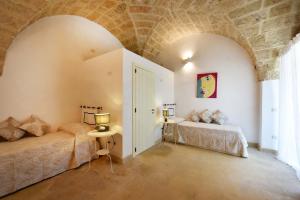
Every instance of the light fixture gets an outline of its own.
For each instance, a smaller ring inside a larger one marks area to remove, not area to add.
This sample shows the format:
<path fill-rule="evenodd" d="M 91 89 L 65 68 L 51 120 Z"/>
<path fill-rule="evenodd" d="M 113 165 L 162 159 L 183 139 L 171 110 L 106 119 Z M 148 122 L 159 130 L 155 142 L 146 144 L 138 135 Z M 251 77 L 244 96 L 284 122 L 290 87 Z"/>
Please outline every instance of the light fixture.
<path fill-rule="evenodd" d="M 169 111 L 167 108 L 163 108 L 165 109 L 162 109 L 164 120 L 166 123 L 168 121 Z"/>
<path fill-rule="evenodd" d="M 184 52 L 184 53 L 182 57 L 183 61 L 183 69 L 186 71 L 190 71 L 193 67 L 194 66 L 192 60 L 193 52 L 191 51 L 188 51 Z"/>
<path fill-rule="evenodd" d="M 184 59 L 183 62 L 186 63 L 191 63 L 192 62 L 192 58 L 186 58 L 188 59 Z"/>
<path fill-rule="evenodd" d="M 185 60 L 191 59 L 193 56 L 194 55 L 192 51 L 185 51 L 182 55 L 182 59 Z"/>
<path fill-rule="evenodd" d="M 97 131 L 102 132 L 109 131 L 110 115 L 110 113 L 100 113 L 98 114 L 94 114 L 95 119 L 96 129 Z"/>
<path fill-rule="evenodd" d="M 192 62 L 189 62 L 185 63 L 184 67 L 183 67 L 185 71 L 189 71 L 192 70 L 193 66 L 194 66 Z"/>

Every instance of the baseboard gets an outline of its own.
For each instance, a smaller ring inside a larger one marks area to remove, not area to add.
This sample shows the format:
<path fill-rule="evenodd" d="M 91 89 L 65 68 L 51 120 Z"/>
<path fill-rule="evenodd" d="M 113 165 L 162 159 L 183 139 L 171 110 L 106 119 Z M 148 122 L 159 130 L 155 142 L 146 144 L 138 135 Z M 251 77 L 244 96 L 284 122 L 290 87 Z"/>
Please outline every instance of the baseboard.
<path fill-rule="evenodd" d="M 124 158 L 121 158 L 117 156 L 113 155 L 111 155 L 112 160 L 117 163 L 122 164 L 124 164 L 132 160 L 134 158 L 132 157 L 134 156 L 130 155 Z"/>
<path fill-rule="evenodd" d="M 160 144 L 162 141 L 161 137 L 160 139 L 156 140 L 154 144 L 155 145 Z"/>
<path fill-rule="evenodd" d="M 259 152 L 260 151 L 268 153 L 275 155 L 279 154 L 278 153 L 276 150 L 261 148 L 259 148 Z"/>
<path fill-rule="evenodd" d="M 257 148 L 259 151 L 269 153 L 275 155 L 277 155 L 278 152 L 276 150 L 264 148 L 261 148 L 260 144 L 256 143 L 253 143 L 249 142 L 248 145 L 248 147 Z"/>
<path fill-rule="evenodd" d="M 258 150 L 264 152 L 269 153 L 275 155 L 279 154 L 278 153 L 276 150 L 264 148 L 261 148 L 259 144 L 258 146 Z"/>
<path fill-rule="evenodd" d="M 258 149 L 259 148 L 259 144 L 258 143 L 248 142 L 248 147 L 257 148 Z"/>

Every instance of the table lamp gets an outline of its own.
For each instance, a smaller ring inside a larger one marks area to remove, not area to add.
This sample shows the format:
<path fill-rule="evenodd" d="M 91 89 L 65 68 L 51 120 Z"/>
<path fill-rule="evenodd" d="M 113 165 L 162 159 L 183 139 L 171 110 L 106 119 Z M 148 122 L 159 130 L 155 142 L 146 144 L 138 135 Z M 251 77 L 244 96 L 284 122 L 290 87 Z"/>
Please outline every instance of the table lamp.
<path fill-rule="evenodd" d="M 169 111 L 167 108 L 165 108 L 161 111 L 163 111 L 164 121 L 167 122 L 168 121 Z"/>
<path fill-rule="evenodd" d="M 95 119 L 96 129 L 97 131 L 102 132 L 109 131 L 110 115 L 110 113 L 99 113 L 94 115 Z"/>

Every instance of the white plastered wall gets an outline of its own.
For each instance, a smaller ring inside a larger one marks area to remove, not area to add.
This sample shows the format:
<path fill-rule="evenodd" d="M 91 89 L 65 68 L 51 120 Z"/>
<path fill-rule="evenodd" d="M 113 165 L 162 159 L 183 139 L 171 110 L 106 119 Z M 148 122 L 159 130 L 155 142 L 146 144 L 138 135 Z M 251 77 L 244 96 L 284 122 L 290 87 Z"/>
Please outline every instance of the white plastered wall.
<path fill-rule="evenodd" d="M 241 127 L 249 143 L 250 142 L 257 143 L 259 138 L 259 89 L 255 69 L 249 56 L 245 50 L 232 40 L 222 36 L 211 34 L 198 34 L 187 37 L 175 42 L 162 51 L 158 60 L 165 66 L 175 69 L 174 89 L 175 87 L 175 98 L 177 105 L 177 116 L 186 117 L 190 112 L 194 110 L 198 112 L 207 109 L 214 111 L 218 109 L 224 112 L 229 117 L 229 123 L 237 125 Z M 218 72 L 218 93 L 216 99 L 206 99 L 196 98 L 196 87 L 197 73 Z M 188 53 L 193 54 L 192 61 L 194 65 L 191 67 L 183 67 L 182 57 Z"/>
<path fill-rule="evenodd" d="M 3 74 L 0 78 L 0 122 L 11 115 L 19 120 L 24 120 L 32 114 L 38 115 L 42 119 L 51 124 L 53 129 L 64 123 L 79 121 L 80 117 L 80 111 L 79 107 L 81 94 L 78 89 L 80 82 L 76 80 L 80 77 L 79 68 L 84 60 L 93 56 L 105 53 L 122 47 L 121 43 L 110 33 L 100 25 L 78 16 L 67 16 L 55 16 L 43 18 L 28 27 L 17 36 L 8 50 L 6 57 Z"/>

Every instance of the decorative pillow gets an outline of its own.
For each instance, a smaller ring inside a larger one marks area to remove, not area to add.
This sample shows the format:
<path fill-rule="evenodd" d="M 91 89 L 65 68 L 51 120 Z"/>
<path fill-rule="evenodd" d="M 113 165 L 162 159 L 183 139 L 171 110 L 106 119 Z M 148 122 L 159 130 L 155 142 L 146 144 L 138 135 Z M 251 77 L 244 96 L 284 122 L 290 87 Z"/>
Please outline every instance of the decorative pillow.
<path fill-rule="evenodd" d="M 191 121 L 195 122 L 199 122 L 200 120 L 197 114 L 193 114 L 191 117 Z"/>
<path fill-rule="evenodd" d="M 191 121 L 195 122 L 199 122 L 200 120 L 200 119 L 197 113 L 195 112 L 194 111 L 191 115 Z"/>
<path fill-rule="evenodd" d="M 228 119 L 225 115 L 225 114 L 218 110 L 216 111 L 212 114 L 212 116 L 213 122 L 220 125 L 224 124 Z"/>
<path fill-rule="evenodd" d="M 18 128 L 19 124 L 20 126 L 20 122 L 19 122 L 12 117 L 10 117 L 4 121 L 0 123 L 0 134 L 1 138 L 2 138 L 8 141 L 15 141 L 19 139 L 24 136 L 25 133 L 26 132 Z"/>
<path fill-rule="evenodd" d="M 24 122 L 19 128 L 26 131 L 27 132 L 33 135 L 38 136 L 38 137 L 43 135 L 48 132 L 49 128 L 50 128 L 48 124 L 40 119 L 36 116 L 32 115 L 29 119 Z"/>
<path fill-rule="evenodd" d="M 200 119 L 199 118 L 198 113 L 194 110 L 188 114 L 185 119 L 186 121 L 199 122 Z"/>
<path fill-rule="evenodd" d="M 74 135 L 78 135 L 85 134 L 93 129 L 88 125 L 84 123 L 69 123 L 64 125 L 63 125 L 58 128 L 58 131 L 62 131 L 70 133 Z"/>
<path fill-rule="evenodd" d="M 207 123 L 211 123 L 212 121 L 212 117 L 211 119 L 212 113 L 212 112 L 207 109 L 203 111 L 199 114 L 199 116 L 201 121 Z"/>

